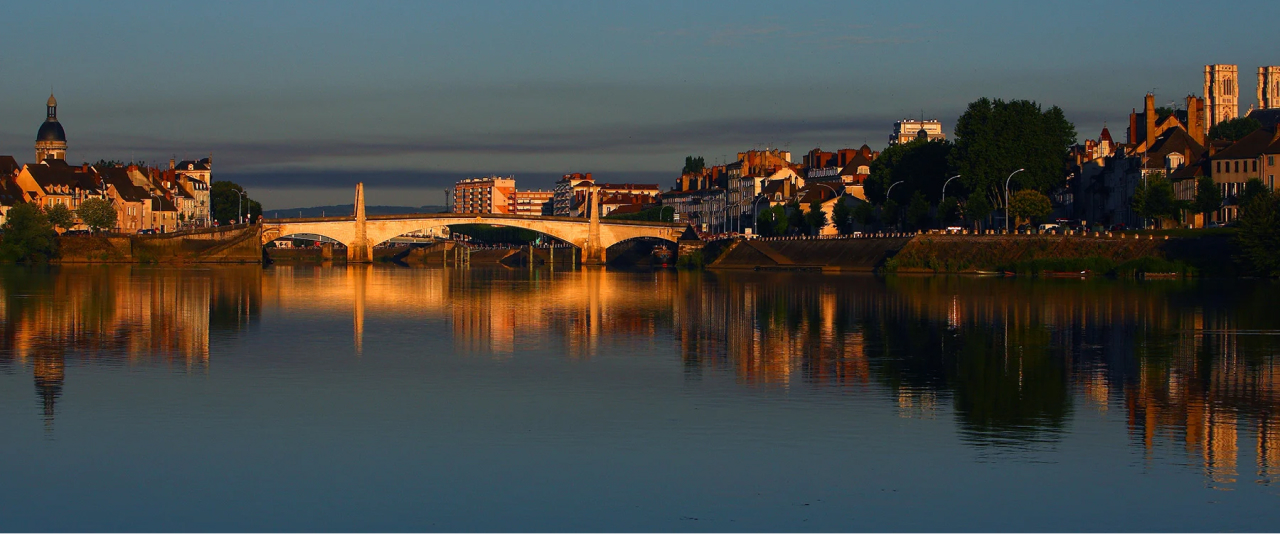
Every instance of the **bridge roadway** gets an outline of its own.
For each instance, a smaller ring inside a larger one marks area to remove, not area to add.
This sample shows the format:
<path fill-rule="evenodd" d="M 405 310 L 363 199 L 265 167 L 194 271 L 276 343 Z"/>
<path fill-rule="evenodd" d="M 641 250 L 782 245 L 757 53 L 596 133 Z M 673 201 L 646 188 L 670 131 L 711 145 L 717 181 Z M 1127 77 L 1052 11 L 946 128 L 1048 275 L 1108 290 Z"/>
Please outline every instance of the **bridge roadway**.
<path fill-rule="evenodd" d="M 596 194 L 591 197 L 591 211 L 593 215 L 590 219 L 502 214 L 471 214 L 453 213 L 384 215 L 366 216 L 363 184 L 356 184 L 355 215 L 343 217 L 263 219 L 261 243 L 296 234 L 314 234 L 326 236 L 346 245 L 349 262 L 368 262 L 372 260 L 372 247 L 406 233 L 459 224 L 486 224 L 528 229 L 548 235 L 579 247 L 583 252 L 583 263 L 604 263 L 605 251 L 611 246 L 630 239 L 655 238 L 675 243 L 687 228 L 687 224 L 643 221 L 603 220 L 598 217 Z"/>

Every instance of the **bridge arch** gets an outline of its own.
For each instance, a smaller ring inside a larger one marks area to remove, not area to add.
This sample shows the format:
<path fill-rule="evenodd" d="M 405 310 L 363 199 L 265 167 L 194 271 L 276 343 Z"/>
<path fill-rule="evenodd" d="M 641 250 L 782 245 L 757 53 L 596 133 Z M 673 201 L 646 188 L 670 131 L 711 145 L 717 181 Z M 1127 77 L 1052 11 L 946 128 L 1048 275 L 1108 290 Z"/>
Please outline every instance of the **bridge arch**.
<path fill-rule="evenodd" d="M 443 227 L 472 224 L 477 224 L 526 229 L 550 236 L 580 248 L 586 246 L 585 239 L 578 239 L 574 232 L 565 232 L 555 228 L 549 228 L 535 220 L 480 217 L 448 218 L 389 220 L 374 219 L 367 221 L 367 238 L 372 245 L 382 244 L 396 237 L 412 232 L 437 229 Z"/>

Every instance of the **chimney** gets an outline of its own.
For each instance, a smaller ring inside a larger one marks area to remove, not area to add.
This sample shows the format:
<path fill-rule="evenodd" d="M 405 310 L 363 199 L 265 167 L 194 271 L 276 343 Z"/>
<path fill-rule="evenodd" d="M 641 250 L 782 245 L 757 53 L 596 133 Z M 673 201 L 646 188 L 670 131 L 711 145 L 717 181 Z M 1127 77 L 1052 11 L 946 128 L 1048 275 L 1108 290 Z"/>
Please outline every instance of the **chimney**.
<path fill-rule="evenodd" d="M 171 158 L 169 164 L 170 164 L 169 169 L 171 169 L 171 170 L 176 168 L 176 162 L 174 158 Z"/>
<path fill-rule="evenodd" d="M 1145 98 L 1144 108 L 1145 112 L 1145 125 L 1146 129 L 1144 142 L 1148 148 L 1153 144 L 1156 138 L 1155 132 L 1156 122 L 1156 115 L 1154 103 L 1154 94 L 1148 93 Z"/>
<path fill-rule="evenodd" d="M 1130 117 L 1129 126 L 1127 134 L 1127 144 L 1132 145 L 1138 144 L 1137 136 L 1138 134 L 1137 126 L 1136 109 L 1132 109 Z"/>
<path fill-rule="evenodd" d="M 1201 126 L 1200 122 L 1202 118 L 1202 109 L 1203 101 L 1199 101 L 1194 95 L 1188 95 L 1185 100 L 1187 115 L 1186 128 L 1188 133 L 1193 140 L 1202 145 L 1204 144 L 1204 130 Z"/>

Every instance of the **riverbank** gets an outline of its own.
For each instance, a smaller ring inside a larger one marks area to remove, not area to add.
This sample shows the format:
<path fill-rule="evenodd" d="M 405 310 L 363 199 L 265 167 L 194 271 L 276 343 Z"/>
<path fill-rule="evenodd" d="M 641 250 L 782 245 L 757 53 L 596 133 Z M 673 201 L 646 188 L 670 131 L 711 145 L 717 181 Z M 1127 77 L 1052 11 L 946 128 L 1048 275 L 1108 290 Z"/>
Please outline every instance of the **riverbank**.
<path fill-rule="evenodd" d="M 709 269 L 722 269 L 877 272 L 882 273 L 976 274 L 993 273 L 1049 276 L 1071 274 L 1119 276 L 1239 276 L 1242 271 L 1233 261 L 1236 251 L 1232 232 L 1167 234 L 1066 235 L 980 235 L 922 234 L 903 237 L 838 238 L 834 239 L 786 238 L 739 240 L 730 243 L 719 256 L 708 264 Z"/>
<path fill-rule="evenodd" d="M 54 262 L 61 263 L 261 263 L 263 258 L 259 229 L 255 226 L 231 226 L 227 227 L 148 235 L 105 235 L 61 236 L 58 240 L 58 257 Z"/>

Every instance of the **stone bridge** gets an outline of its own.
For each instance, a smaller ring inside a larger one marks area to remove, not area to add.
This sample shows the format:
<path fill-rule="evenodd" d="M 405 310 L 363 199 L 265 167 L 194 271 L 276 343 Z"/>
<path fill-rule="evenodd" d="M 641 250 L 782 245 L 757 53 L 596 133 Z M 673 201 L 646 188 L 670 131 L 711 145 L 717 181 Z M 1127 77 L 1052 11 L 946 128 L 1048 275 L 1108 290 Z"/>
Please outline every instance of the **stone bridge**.
<path fill-rule="evenodd" d="M 522 228 L 536 231 L 569 243 L 581 249 L 583 264 L 604 263 L 606 250 L 615 244 L 631 239 L 654 238 L 676 243 L 687 228 L 687 224 L 641 221 L 601 220 L 598 215 L 596 194 L 591 195 L 591 219 L 501 214 L 466 214 L 452 213 L 377 215 L 369 217 L 365 215 L 364 187 L 362 183 L 356 186 L 355 215 L 343 217 L 263 219 L 261 237 L 263 245 L 281 237 L 299 234 L 315 234 L 331 238 L 347 246 L 348 262 L 368 262 L 372 260 L 372 247 L 393 238 L 411 232 L 458 224 L 486 224 Z"/>

